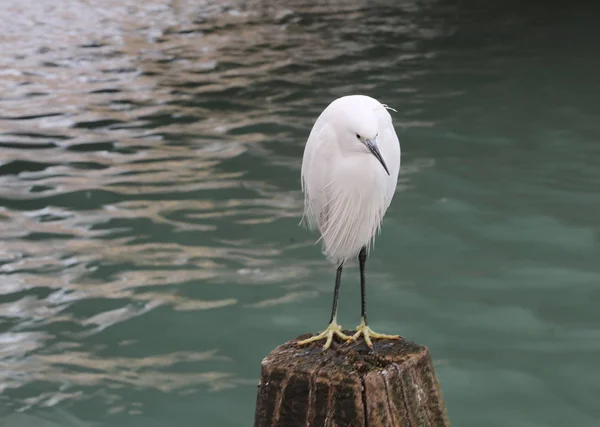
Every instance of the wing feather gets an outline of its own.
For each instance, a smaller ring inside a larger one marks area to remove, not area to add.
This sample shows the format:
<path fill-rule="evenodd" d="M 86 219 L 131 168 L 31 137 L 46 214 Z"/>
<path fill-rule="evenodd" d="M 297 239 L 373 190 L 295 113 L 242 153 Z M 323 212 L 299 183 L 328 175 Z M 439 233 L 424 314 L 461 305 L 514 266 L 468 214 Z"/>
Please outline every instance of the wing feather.
<path fill-rule="evenodd" d="M 327 195 L 330 190 L 328 187 L 331 183 L 331 162 L 335 154 L 334 152 L 337 148 L 337 144 L 332 144 L 330 139 L 335 137 L 332 131 L 326 124 L 324 127 L 318 119 L 307 141 L 304 153 L 301 174 L 302 189 L 305 198 L 304 209 L 304 213 L 301 221 L 307 228 L 312 229 L 320 228 L 328 216 L 328 199 Z M 326 139 L 329 143 L 324 143 Z"/>

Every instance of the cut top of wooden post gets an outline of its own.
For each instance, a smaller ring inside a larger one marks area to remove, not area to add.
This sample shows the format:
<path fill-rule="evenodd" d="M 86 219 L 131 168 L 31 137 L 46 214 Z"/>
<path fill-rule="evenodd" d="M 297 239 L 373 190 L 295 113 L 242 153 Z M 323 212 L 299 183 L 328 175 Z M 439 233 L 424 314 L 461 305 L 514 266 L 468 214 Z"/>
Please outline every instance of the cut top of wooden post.
<path fill-rule="evenodd" d="M 404 340 L 375 340 L 371 351 L 362 340 L 348 344 L 336 342 L 326 351 L 322 351 L 323 341 L 300 347 L 295 343 L 311 335 L 303 335 L 276 348 L 263 360 L 261 380 L 259 385 L 255 417 L 255 427 L 427 427 L 450 427 L 441 392 L 428 349 L 415 343 Z M 353 331 L 343 331 L 349 335 Z"/>

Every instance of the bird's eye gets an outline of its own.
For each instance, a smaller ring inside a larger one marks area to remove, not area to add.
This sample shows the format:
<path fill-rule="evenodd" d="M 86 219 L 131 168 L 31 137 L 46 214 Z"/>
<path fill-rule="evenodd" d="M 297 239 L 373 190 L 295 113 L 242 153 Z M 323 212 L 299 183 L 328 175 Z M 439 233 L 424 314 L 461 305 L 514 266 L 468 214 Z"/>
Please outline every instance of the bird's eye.
<path fill-rule="evenodd" d="M 360 135 L 358 134 L 356 134 L 356 138 L 359 139 L 360 139 Z"/>

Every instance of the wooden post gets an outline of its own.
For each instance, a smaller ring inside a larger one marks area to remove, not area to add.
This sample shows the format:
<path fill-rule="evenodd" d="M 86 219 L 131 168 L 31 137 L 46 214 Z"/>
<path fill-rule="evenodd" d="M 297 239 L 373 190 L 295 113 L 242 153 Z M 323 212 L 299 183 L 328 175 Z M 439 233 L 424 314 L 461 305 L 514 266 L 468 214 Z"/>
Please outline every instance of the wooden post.
<path fill-rule="evenodd" d="M 427 348 L 407 340 L 374 340 L 373 350 L 369 349 L 361 338 L 358 342 L 346 344 L 334 341 L 329 350 L 322 352 L 323 341 L 299 347 L 295 343 L 310 336 L 306 334 L 275 348 L 263 361 L 255 414 L 255 427 L 446 427 L 450 426 L 436 374 Z M 353 331 L 343 331 L 349 335 Z"/>

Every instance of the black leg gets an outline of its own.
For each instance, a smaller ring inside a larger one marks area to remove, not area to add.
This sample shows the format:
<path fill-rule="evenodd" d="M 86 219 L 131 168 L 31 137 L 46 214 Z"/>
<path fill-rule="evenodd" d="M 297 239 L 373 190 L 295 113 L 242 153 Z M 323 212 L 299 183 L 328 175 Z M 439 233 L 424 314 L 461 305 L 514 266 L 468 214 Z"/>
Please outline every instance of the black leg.
<path fill-rule="evenodd" d="M 339 291 L 341 280 L 342 271 L 343 267 L 343 263 L 341 263 L 338 267 L 336 273 L 335 287 L 334 289 L 333 304 L 332 309 L 331 318 L 329 323 L 331 324 L 335 319 L 337 311 L 337 307 Z"/>
<path fill-rule="evenodd" d="M 360 271 L 361 291 L 361 318 L 364 322 L 366 326 L 367 323 L 366 304 L 365 268 L 366 258 L 367 258 L 366 251 L 366 247 L 363 247 L 360 251 L 358 256 L 359 262 Z"/>

